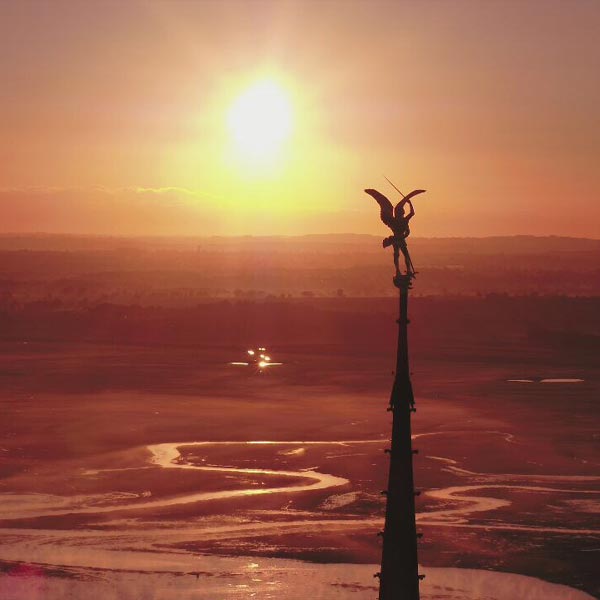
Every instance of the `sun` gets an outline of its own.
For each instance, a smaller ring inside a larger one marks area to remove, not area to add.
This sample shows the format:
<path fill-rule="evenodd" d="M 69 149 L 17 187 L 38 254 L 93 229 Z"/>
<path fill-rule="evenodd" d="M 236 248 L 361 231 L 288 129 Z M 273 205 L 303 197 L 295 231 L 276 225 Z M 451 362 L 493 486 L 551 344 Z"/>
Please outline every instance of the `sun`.
<path fill-rule="evenodd" d="M 274 81 L 270 80 L 264 80 L 256 83 L 241 94 L 234 102 L 229 110 L 227 122 L 229 130 L 235 144 L 236 151 L 242 158 L 255 162 L 262 162 L 276 158 L 283 144 L 292 132 L 292 107 L 289 97 L 284 88 Z"/>

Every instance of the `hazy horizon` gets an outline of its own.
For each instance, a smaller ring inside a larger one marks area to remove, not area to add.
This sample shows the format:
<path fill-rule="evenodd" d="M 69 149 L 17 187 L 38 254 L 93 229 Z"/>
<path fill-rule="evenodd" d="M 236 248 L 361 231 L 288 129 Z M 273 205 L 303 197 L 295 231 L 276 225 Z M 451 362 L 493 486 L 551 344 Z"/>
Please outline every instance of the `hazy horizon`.
<path fill-rule="evenodd" d="M 207 235 L 197 234 L 133 234 L 95 233 L 36 231 L 4 231 L 0 233 L 0 238 L 17 237 L 29 237 L 102 238 L 151 240 L 170 239 L 195 240 L 216 239 L 278 239 L 302 238 L 351 237 L 380 238 L 376 233 L 354 232 L 301 233 L 291 234 L 218 234 Z M 420 240 L 445 240 L 494 239 L 529 238 L 542 240 L 547 239 L 581 240 L 600 241 L 600 236 L 582 236 L 551 234 L 515 234 L 501 235 L 443 236 L 427 236 L 417 235 L 411 236 L 411 241 Z"/>
<path fill-rule="evenodd" d="M 279 234 L 351 232 L 383 233 L 375 203 L 361 190 L 373 186 L 394 199 L 398 196 L 382 176 L 386 175 L 403 191 L 424 187 L 428 192 L 417 200 L 413 234 L 427 237 L 522 234 L 598 237 L 600 182 L 597 159 L 600 154 L 600 126 L 596 114 L 600 99 L 600 54 L 596 48 L 600 6 L 594 1 L 562 2 L 482 2 L 326 2 L 307 10 L 305 3 L 292 1 L 236 2 L 35 2 L 26 0 L 0 4 L 0 32 L 6 58 L 0 69 L 6 92 L 3 97 L 3 170 L 0 176 L 0 228 L 4 230 L 128 234 Z"/>

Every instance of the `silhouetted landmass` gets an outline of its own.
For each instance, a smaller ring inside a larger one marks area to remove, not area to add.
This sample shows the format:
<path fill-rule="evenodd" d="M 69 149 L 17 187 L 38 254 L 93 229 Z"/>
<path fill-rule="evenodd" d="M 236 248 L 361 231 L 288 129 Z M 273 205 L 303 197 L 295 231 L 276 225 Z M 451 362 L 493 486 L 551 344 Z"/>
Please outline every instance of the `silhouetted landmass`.
<path fill-rule="evenodd" d="M 36 235 L 0 235 L 0 304 L 4 306 L 34 301 L 58 301 L 69 307 L 103 303 L 133 304 L 145 306 L 191 306 L 214 298 L 333 297 L 379 297 L 396 295 L 391 282 L 393 269 L 391 252 L 381 249 L 381 237 L 363 235 L 239 238 L 151 238 L 147 239 Z M 483 295 L 492 293 L 556 295 L 600 295 L 600 240 L 551 237 L 518 236 L 513 238 L 449 239 L 411 239 L 411 253 L 419 274 L 413 295 Z"/>
<path fill-rule="evenodd" d="M 31 236 L 0 236 L 0 339 L 31 341 L 63 340 L 137 344 L 251 344 L 259 338 L 270 344 L 352 344 L 371 352 L 381 348 L 392 352 L 395 343 L 388 327 L 397 310 L 391 256 L 382 249 L 378 237 L 357 235 L 268 238 L 143 239 L 37 235 Z M 415 351 L 451 356 L 450 342 L 471 346 L 474 339 L 496 343 L 522 341 L 540 348 L 571 346 L 574 360 L 588 360 L 600 340 L 600 240 L 561 238 L 518 237 L 473 239 L 415 239 L 411 245 L 420 272 L 413 290 L 410 311 L 416 325 L 410 330 Z"/>

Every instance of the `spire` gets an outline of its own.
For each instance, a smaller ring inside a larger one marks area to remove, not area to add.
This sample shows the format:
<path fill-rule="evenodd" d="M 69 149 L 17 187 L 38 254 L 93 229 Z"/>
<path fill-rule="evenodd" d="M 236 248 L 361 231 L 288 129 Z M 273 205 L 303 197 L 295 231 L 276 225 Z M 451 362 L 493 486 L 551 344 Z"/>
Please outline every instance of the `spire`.
<path fill-rule="evenodd" d="M 413 454 L 411 435 L 411 415 L 415 412 L 413 391 L 410 379 L 407 330 L 408 320 L 408 300 L 411 283 L 411 275 L 396 275 L 393 282 L 399 290 L 398 340 L 395 378 L 391 394 L 389 408 L 393 416 L 390 456 L 389 477 L 386 493 L 386 504 L 385 525 L 382 533 L 383 543 L 381 570 L 378 575 L 380 581 L 379 600 L 419 600 L 419 583 L 423 576 L 418 573 L 417 542 L 419 536 L 416 529 L 415 497 L 418 493 L 414 488 L 413 467 Z"/>
<path fill-rule="evenodd" d="M 416 410 L 410 377 L 408 343 L 408 305 L 409 291 L 416 272 L 409 254 L 406 240 L 410 234 L 409 222 L 415 213 L 411 199 L 426 190 L 415 190 L 404 196 L 393 183 L 392 185 L 403 197 L 394 209 L 390 200 L 378 191 L 370 188 L 364 191 L 374 198 L 380 207 L 380 217 L 383 223 L 391 229 L 393 235 L 383 240 L 383 248 L 393 246 L 395 273 L 393 281 L 399 292 L 398 338 L 395 376 L 388 410 L 392 412 L 392 425 L 391 448 L 386 451 L 390 458 L 388 486 L 382 493 L 386 496 L 386 509 L 384 530 L 378 534 L 383 538 L 381 569 L 375 576 L 380 579 L 379 600 L 420 600 L 419 583 L 425 576 L 418 573 L 417 540 L 423 535 L 416 532 L 415 496 L 420 493 L 414 488 L 413 465 L 413 453 L 411 435 L 411 416 Z M 399 262 L 400 252 L 404 256 L 406 272 L 401 272 Z M 410 208 L 409 213 L 405 215 L 405 204 Z"/>

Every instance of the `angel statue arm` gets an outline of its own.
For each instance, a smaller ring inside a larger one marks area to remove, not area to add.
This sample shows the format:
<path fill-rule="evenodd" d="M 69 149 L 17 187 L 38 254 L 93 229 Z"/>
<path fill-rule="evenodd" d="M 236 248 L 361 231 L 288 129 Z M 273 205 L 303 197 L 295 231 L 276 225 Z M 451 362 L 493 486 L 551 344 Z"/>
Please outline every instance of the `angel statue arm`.
<path fill-rule="evenodd" d="M 404 218 L 408 222 L 415 214 L 414 208 L 412 202 L 412 198 L 417 195 L 426 191 L 422 190 L 414 190 L 404 197 L 396 206 L 394 210 L 394 216 L 397 218 Z M 407 203 L 410 209 L 408 215 L 403 217 L 403 209 Z"/>

